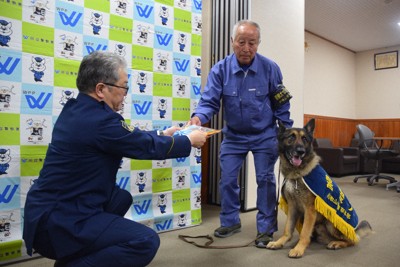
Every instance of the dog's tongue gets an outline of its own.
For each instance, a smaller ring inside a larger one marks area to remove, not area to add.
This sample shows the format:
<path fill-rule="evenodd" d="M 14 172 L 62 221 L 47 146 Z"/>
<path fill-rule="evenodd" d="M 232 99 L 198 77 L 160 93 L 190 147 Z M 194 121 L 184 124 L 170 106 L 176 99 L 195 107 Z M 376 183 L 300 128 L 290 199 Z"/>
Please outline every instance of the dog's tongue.
<path fill-rule="evenodd" d="M 300 158 L 294 157 L 292 159 L 292 164 L 297 167 L 301 165 L 302 161 Z"/>

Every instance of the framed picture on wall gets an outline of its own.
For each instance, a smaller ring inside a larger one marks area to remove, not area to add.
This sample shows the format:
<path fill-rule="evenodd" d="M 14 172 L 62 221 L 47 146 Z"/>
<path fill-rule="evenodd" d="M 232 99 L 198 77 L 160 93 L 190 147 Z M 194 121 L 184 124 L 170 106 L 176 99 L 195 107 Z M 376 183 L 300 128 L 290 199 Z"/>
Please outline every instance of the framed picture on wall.
<path fill-rule="evenodd" d="M 398 51 L 389 51 L 391 52 L 387 52 L 374 54 L 374 60 L 375 70 L 387 69 L 392 68 L 397 68 L 398 66 Z"/>

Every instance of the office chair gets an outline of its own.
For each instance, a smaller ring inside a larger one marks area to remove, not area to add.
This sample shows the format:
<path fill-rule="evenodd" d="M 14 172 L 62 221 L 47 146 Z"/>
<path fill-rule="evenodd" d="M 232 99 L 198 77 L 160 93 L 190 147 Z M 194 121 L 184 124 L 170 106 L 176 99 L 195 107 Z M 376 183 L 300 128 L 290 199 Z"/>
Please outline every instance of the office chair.
<path fill-rule="evenodd" d="M 380 174 L 381 163 L 382 159 L 393 158 L 397 156 L 399 152 L 394 150 L 382 148 L 382 142 L 379 146 L 373 138 L 374 134 L 367 126 L 360 124 L 356 126 L 359 137 L 359 144 L 360 154 L 366 158 L 375 160 L 376 164 L 375 165 L 375 170 L 373 174 L 368 174 L 355 177 L 353 181 L 356 183 L 359 178 L 366 178 L 369 186 L 373 185 L 374 181 L 378 182 L 380 178 L 381 179 L 387 179 L 391 183 L 397 182 L 395 178 L 386 175 Z"/>

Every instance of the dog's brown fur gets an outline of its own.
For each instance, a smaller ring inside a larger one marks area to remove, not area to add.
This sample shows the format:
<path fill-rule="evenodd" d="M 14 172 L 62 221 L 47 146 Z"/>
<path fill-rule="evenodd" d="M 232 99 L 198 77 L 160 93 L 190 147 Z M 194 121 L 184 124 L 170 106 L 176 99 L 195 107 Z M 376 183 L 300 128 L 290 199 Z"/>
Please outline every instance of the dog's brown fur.
<path fill-rule="evenodd" d="M 294 258 L 298 258 L 302 257 L 312 238 L 321 243 L 327 244 L 327 249 L 339 249 L 355 245 L 355 242 L 347 238 L 333 226 L 333 224 L 316 211 L 314 204 L 315 196 L 306 186 L 301 178 L 311 172 L 318 164 L 320 159 L 315 153 L 312 146 L 313 134 L 316 120 L 312 119 L 302 128 L 287 128 L 280 123 L 278 138 L 280 159 L 281 163 L 281 172 L 285 178 L 285 182 L 282 188 L 282 196 L 288 204 L 288 208 L 287 219 L 283 235 L 277 241 L 268 243 L 267 249 L 281 249 L 287 242 L 291 240 L 296 224 L 299 219 L 302 223 L 302 228 L 298 242 L 293 249 L 289 250 L 289 257 Z M 360 229 L 371 229 L 368 222 L 362 221 L 356 230 L 358 235 Z M 297 164 L 293 165 L 296 160 Z"/>

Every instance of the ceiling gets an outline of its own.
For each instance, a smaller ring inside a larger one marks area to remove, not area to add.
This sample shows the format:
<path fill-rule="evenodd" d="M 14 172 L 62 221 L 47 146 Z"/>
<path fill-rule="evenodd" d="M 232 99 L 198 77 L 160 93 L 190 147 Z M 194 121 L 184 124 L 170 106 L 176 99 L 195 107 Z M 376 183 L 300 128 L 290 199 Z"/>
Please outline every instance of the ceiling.
<path fill-rule="evenodd" d="M 400 23 L 400 0 L 305 0 L 305 30 L 316 35 L 352 51 L 357 52 L 400 45 L 400 26 L 397 24 Z"/>

